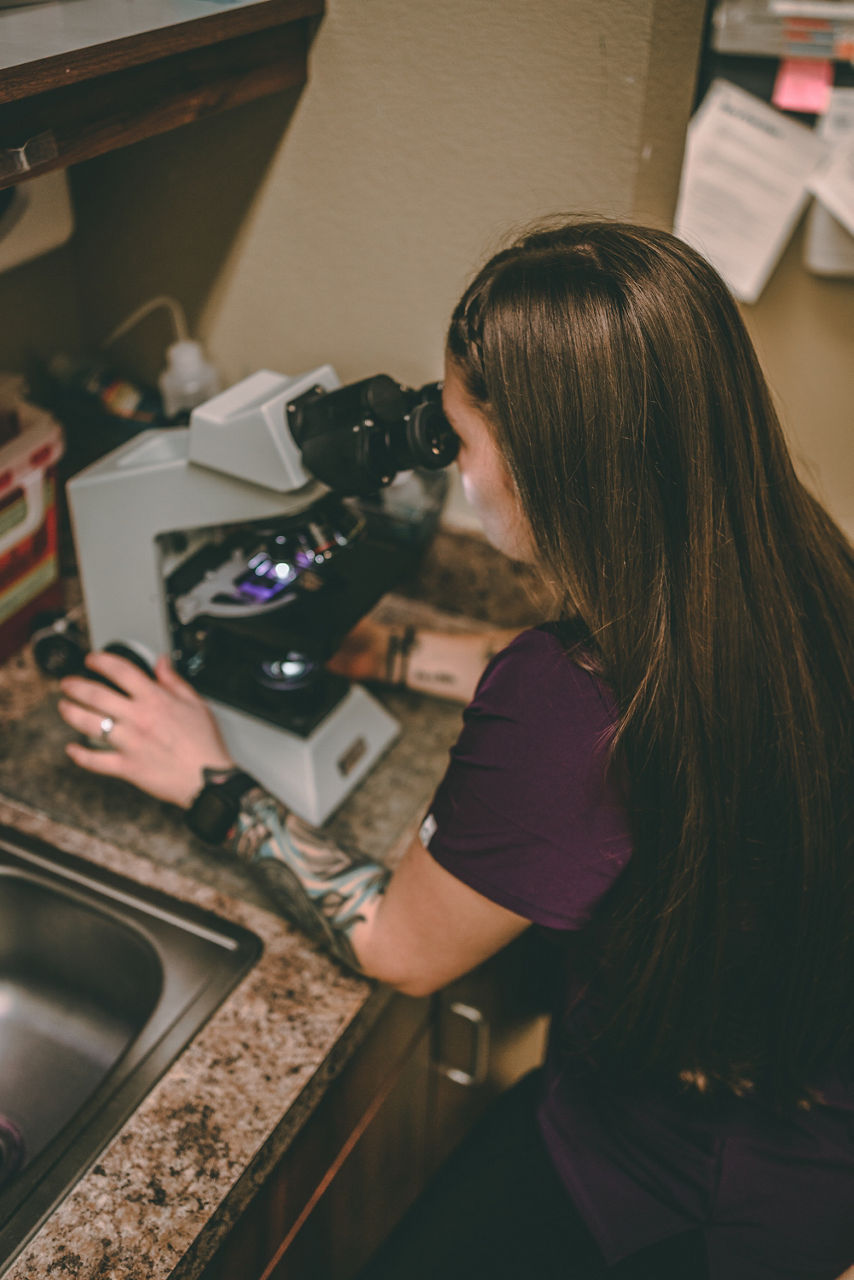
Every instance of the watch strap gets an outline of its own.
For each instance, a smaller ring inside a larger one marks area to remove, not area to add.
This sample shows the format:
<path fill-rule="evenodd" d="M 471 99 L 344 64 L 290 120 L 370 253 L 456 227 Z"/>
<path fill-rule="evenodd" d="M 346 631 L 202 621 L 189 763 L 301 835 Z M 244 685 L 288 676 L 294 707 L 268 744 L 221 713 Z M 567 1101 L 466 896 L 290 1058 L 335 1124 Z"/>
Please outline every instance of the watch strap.
<path fill-rule="evenodd" d="M 209 844 L 221 844 L 232 829 L 239 813 L 241 799 L 247 791 L 258 785 L 257 781 L 245 772 L 235 768 L 231 770 L 204 770 L 205 783 L 185 815 L 185 820 L 192 833 Z"/>

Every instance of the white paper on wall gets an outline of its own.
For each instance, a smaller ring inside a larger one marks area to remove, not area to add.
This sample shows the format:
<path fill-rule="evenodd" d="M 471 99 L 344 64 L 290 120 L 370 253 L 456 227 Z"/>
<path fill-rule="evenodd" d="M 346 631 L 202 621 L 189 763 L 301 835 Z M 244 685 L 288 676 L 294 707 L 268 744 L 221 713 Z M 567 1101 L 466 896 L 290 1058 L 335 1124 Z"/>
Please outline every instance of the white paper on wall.
<path fill-rule="evenodd" d="M 824 202 L 824 196 L 829 193 L 831 205 L 854 212 L 851 202 L 853 191 L 844 185 L 845 169 L 842 165 L 842 184 L 834 189 L 834 174 L 828 174 L 822 164 L 811 180 L 811 188 L 818 197 L 810 211 L 804 246 L 804 263 L 809 270 L 824 275 L 854 277 L 854 226 L 835 216 Z M 833 159 L 837 148 L 844 149 L 854 147 L 854 88 L 835 88 L 832 93 L 828 110 L 819 123 L 818 133 L 831 147 L 829 160 Z"/>
<path fill-rule="evenodd" d="M 846 147 L 837 146 L 823 167 L 811 180 L 810 187 L 813 193 L 846 228 L 850 233 L 854 234 L 854 144 L 850 144 Z"/>
<path fill-rule="evenodd" d="M 792 120 L 754 96 L 724 80 L 715 80 L 689 127 L 674 229 L 676 234 L 703 254 L 718 270 L 737 299 L 756 302 L 791 235 L 810 195 L 808 184 L 826 153 L 826 145 L 812 130 Z"/>
<path fill-rule="evenodd" d="M 850 233 L 854 235 L 854 89 L 842 88 L 833 91 L 828 111 L 821 124 L 819 132 L 830 146 L 829 154 L 810 179 L 810 189 Z"/>

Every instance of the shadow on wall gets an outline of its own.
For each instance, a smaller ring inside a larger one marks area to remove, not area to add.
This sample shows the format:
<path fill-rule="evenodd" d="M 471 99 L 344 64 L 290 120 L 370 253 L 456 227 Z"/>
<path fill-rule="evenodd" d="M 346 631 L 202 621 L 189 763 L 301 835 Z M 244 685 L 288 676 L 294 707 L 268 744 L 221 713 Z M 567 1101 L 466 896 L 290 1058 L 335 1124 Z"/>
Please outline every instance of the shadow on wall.
<path fill-rule="evenodd" d="M 286 131 L 297 102 L 298 89 L 252 103 L 74 167 L 70 175 L 78 231 L 70 247 L 76 277 L 82 346 L 95 348 L 120 321 L 145 300 L 166 293 L 181 301 L 192 333 L 210 292 Z M 162 366 L 165 346 L 175 338 L 167 311 L 159 309 L 112 348 L 126 373 L 144 381 L 153 382 Z"/>
<path fill-rule="evenodd" d="M 61 248 L 19 266 L 0 273 L 0 371 L 20 372 L 27 366 L 31 355 L 61 349 L 74 352 L 78 349 L 79 333 L 76 276 L 74 267 L 72 241 Z"/>

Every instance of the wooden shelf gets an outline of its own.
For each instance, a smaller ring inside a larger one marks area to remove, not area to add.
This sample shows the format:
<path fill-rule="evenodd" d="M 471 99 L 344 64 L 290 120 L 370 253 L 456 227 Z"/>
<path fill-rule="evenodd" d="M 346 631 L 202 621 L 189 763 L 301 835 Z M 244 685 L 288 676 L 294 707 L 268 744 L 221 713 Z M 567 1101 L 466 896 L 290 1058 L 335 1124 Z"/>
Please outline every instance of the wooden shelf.
<path fill-rule="evenodd" d="M 0 70 L 0 188 L 90 158 L 255 99 L 304 84 L 307 77 L 307 53 L 315 21 L 323 13 L 323 0 L 262 0 L 229 11 L 140 32 Z"/>

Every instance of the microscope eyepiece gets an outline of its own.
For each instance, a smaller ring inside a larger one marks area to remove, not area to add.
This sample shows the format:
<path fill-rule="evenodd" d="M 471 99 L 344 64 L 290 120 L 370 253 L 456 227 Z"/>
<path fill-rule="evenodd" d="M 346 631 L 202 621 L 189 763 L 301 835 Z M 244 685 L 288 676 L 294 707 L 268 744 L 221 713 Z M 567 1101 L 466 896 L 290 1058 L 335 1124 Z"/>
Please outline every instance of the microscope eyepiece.
<path fill-rule="evenodd" d="M 457 455 L 458 440 L 442 410 L 440 383 L 429 383 L 417 391 L 403 387 L 387 375 L 378 375 L 330 392 L 317 386 L 286 406 L 288 426 L 308 471 L 342 496 L 365 496 L 390 483 L 398 472 L 415 468 L 438 469 L 449 465 Z"/>
<path fill-rule="evenodd" d="M 418 401 L 410 412 L 407 433 L 410 455 L 418 460 L 415 465 L 431 470 L 445 468 L 456 458 L 459 446 L 459 440 L 445 415 L 442 407 L 440 383 L 431 383 L 421 389 Z"/>

